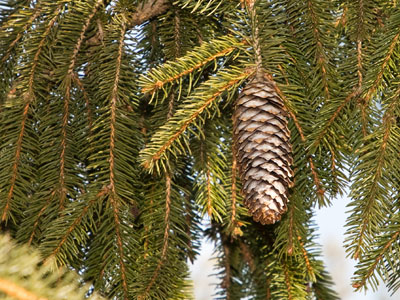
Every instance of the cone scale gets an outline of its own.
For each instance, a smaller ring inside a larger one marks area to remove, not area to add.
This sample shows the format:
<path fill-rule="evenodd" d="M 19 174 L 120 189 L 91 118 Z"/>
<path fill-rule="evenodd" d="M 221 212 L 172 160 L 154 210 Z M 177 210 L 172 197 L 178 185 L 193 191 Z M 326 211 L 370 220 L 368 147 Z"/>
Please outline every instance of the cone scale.
<path fill-rule="evenodd" d="M 293 172 L 291 168 L 293 161 L 290 140 L 290 132 L 288 128 L 288 115 L 282 100 L 275 91 L 273 83 L 263 76 L 257 76 L 246 85 L 240 94 L 236 102 L 233 118 L 234 126 L 233 133 L 235 154 L 239 168 L 239 172 L 242 183 L 242 193 L 244 197 L 244 203 L 255 221 L 265 224 L 272 224 L 281 219 L 287 208 L 289 189 L 292 185 Z"/>

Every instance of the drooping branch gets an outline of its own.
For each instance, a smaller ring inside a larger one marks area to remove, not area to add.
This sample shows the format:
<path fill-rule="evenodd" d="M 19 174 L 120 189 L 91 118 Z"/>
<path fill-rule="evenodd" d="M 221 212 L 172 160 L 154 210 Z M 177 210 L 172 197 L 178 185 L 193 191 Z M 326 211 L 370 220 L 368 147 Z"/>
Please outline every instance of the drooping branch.
<path fill-rule="evenodd" d="M 328 100 L 330 97 L 327 74 L 327 69 L 328 63 L 325 56 L 325 51 L 322 42 L 321 34 L 319 26 L 319 20 L 318 20 L 313 1 L 309 0 L 307 3 L 309 13 L 311 18 L 312 26 L 312 30 L 316 44 L 316 58 L 317 62 L 320 66 L 322 74 L 322 82 L 324 90 L 325 96 Z"/>
<path fill-rule="evenodd" d="M 1 60 L 1 65 L 8 59 L 12 51 L 20 39 L 24 36 L 24 32 L 30 27 L 35 19 L 39 16 L 41 12 L 41 8 L 38 3 L 36 6 L 32 15 L 26 23 L 23 28 L 17 35 L 15 39 L 10 44 L 6 52 L 3 56 Z M 1 30 L 6 30 L 7 27 L 3 28 L 2 26 Z"/>
<path fill-rule="evenodd" d="M 88 213 L 90 208 L 97 202 L 97 198 L 98 197 L 94 198 L 86 205 L 78 216 L 68 228 L 65 232 L 65 233 L 60 240 L 60 241 L 52 252 L 48 256 L 45 260 L 45 263 L 50 261 L 52 257 L 54 257 L 60 252 L 62 247 L 67 241 L 70 235 L 74 230 L 78 229 L 80 224 L 83 219 L 87 214 Z"/>
<path fill-rule="evenodd" d="M 150 281 L 145 290 L 145 294 L 138 297 L 139 300 L 145 299 L 151 289 L 154 285 L 158 276 L 159 276 L 162 267 L 167 257 L 167 253 L 169 244 L 170 232 L 170 226 L 171 204 L 171 184 L 172 182 L 171 175 L 167 173 L 165 176 L 166 182 L 166 194 L 165 209 L 164 224 L 165 224 L 163 240 L 163 245 L 160 258 Z"/>
<path fill-rule="evenodd" d="M 376 196 L 380 187 L 381 181 L 384 176 L 383 171 L 389 146 L 387 145 L 391 142 L 393 133 L 392 128 L 397 120 L 394 118 L 398 103 L 397 102 L 400 96 L 400 88 L 395 93 L 393 101 L 388 108 L 383 117 L 383 135 L 382 135 L 378 154 L 376 158 L 376 165 L 374 169 L 374 172 L 371 176 L 371 184 L 368 189 L 367 197 L 364 198 L 365 205 L 362 211 L 360 223 L 360 232 L 356 235 L 354 240 L 358 242 L 352 258 L 359 259 L 362 253 L 362 248 L 365 242 L 366 236 L 368 234 L 370 223 L 370 217 L 374 212 L 373 208 L 377 206 Z"/>
<path fill-rule="evenodd" d="M 85 101 L 85 105 L 87 110 L 88 124 L 89 134 L 91 135 L 92 134 L 93 120 L 93 113 L 91 108 L 89 96 L 87 92 L 84 87 L 84 86 L 77 73 L 75 73 L 73 77 L 73 79 L 76 84 L 79 88 L 82 94 Z"/>
<path fill-rule="evenodd" d="M 60 12 L 61 6 L 59 6 L 56 11 L 54 17 L 50 21 L 41 40 L 38 45 L 37 50 L 34 56 L 32 66 L 29 73 L 28 86 L 28 91 L 25 95 L 25 106 L 24 106 L 20 133 L 18 137 L 12 170 L 12 174 L 10 187 L 7 198 L 7 201 L 2 214 L 1 221 L 5 221 L 7 216 L 8 211 L 10 207 L 10 203 L 13 196 L 14 188 L 18 174 L 18 170 L 20 158 L 22 147 L 23 138 L 24 138 L 26 122 L 30 105 L 34 98 L 35 97 L 33 89 L 34 77 L 35 73 L 38 63 L 41 52 L 45 44 L 46 39 Z"/>
<path fill-rule="evenodd" d="M 379 253 L 374 262 L 368 269 L 368 271 L 364 277 L 360 281 L 353 283 L 353 287 L 358 290 L 366 284 L 368 279 L 369 279 L 374 272 L 378 264 L 385 256 L 385 252 L 391 247 L 393 243 L 397 241 L 397 237 L 399 236 L 400 232 L 400 231 L 398 231 L 393 234 L 391 238 L 385 245 Z"/>
<path fill-rule="evenodd" d="M 13 194 L 16 181 L 18 173 L 18 170 L 20 159 L 22 147 L 22 141 L 24 136 L 26 123 L 27 118 L 29 109 L 30 101 L 27 101 L 24 107 L 22 117 L 20 133 L 19 133 L 16 145 L 16 149 L 14 159 L 12 170 L 11 182 L 10 183 L 10 188 L 8 192 L 6 203 L 4 207 L 1 219 L 1 221 L 6 221 L 9 210 L 11 205 L 11 201 L 13 197 Z"/>
<path fill-rule="evenodd" d="M 116 72 L 111 96 L 110 113 L 111 111 L 110 130 L 109 172 L 110 188 L 111 189 L 110 200 L 114 217 L 115 227 L 119 256 L 120 271 L 124 294 L 124 299 L 128 299 L 128 288 L 126 270 L 124 259 L 124 246 L 122 240 L 120 227 L 121 223 L 119 216 L 119 204 L 115 188 L 115 138 L 116 112 L 118 96 L 118 90 L 120 78 L 120 71 L 122 63 L 122 58 L 124 43 L 124 39 L 126 31 L 126 25 L 123 21 L 121 29 L 121 35 L 119 40 L 118 53 L 116 64 Z"/>

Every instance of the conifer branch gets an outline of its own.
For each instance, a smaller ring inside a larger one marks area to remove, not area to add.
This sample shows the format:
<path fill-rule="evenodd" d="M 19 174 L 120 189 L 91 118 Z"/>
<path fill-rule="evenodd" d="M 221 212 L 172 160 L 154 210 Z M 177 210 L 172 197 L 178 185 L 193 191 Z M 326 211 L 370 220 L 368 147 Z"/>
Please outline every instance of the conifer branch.
<path fill-rule="evenodd" d="M 29 109 L 30 102 L 29 98 L 28 98 L 24 107 L 23 112 L 20 133 L 19 131 L 18 139 L 16 144 L 16 148 L 13 165 L 12 168 L 12 173 L 10 183 L 10 187 L 8 192 L 5 206 L 4 206 L 2 215 L 1 220 L 2 222 L 6 221 L 8 212 L 9 211 L 16 181 L 18 172 L 18 169 L 22 147 L 22 142 L 25 130 L 25 127 Z"/>
<path fill-rule="evenodd" d="M 277 85 L 273 78 L 270 74 L 266 74 L 267 78 L 274 83 L 274 89 L 284 102 L 289 114 L 293 121 L 299 133 L 302 142 L 304 143 L 306 142 L 306 138 L 304 134 L 301 126 L 294 112 L 290 109 L 289 102 L 285 95 L 284 94 Z M 318 198 L 322 197 L 324 195 L 325 191 L 321 184 L 317 171 L 316 171 L 312 157 L 308 158 L 310 170 L 311 171 L 314 182 L 316 188 L 316 192 L 318 196 Z"/>
<path fill-rule="evenodd" d="M 315 275 L 314 270 L 310 262 L 309 254 L 305 248 L 304 243 L 300 234 L 297 231 L 297 238 L 299 242 L 304 260 L 306 264 L 306 268 L 307 268 L 309 274 L 313 281 L 315 281 Z"/>
<path fill-rule="evenodd" d="M 207 168 L 206 172 L 206 176 L 207 194 L 207 212 L 210 218 L 212 217 L 212 207 L 211 188 L 211 179 L 210 164 L 208 158 L 206 158 L 206 168 Z"/>
<path fill-rule="evenodd" d="M 89 130 L 89 134 L 91 135 L 92 133 L 93 119 L 89 96 L 84 86 L 77 73 L 74 73 L 73 79 L 76 84 L 79 88 L 82 93 L 83 97 L 85 101 L 85 105 L 87 109 L 87 113 Z"/>
<path fill-rule="evenodd" d="M 367 105 L 365 104 L 361 104 L 361 115 L 362 131 L 363 137 L 366 137 L 368 133 L 367 126 L 368 121 L 367 120 L 367 114 L 366 109 L 367 111 Z"/>
<path fill-rule="evenodd" d="M 50 31 L 60 12 L 61 6 L 59 6 L 55 12 L 55 16 L 51 19 L 45 31 L 43 36 L 38 45 L 37 50 L 35 54 L 33 59 L 31 68 L 29 72 L 28 86 L 28 90 L 25 95 L 25 99 L 26 103 L 24 108 L 23 113 L 21 128 L 16 147 L 16 152 L 12 169 L 13 170 L 11 180 L 11 184 L 7 199 L 6 205 L 4 209 L 2 217 L 2 221 L 6 220 L 6 216 L 9 205 L 13 196 L 14 186 L 17 178 L 19 162 L 22 148 L 22 143 L 25 132 L 25 125 L 29 108 L 30 103 L 33 101 L 35 96 L 33 88 L 35 72 L 39 61 L 39 58 L 45 42 L 50 32 Z M 34 231 L 31 233 L 34 234 Z"/>
<path fill-rule="evenodd" d="M 363 200 L 365 206 L 362 210 L 360 228 L 360 232 L 356 235 L 355 239 L 357 243 L 353 256 L 357 260 L 360 256 L 361 248 L 364 243 L 364 239 L 367 232 L 368 226 L 370 222 L 370 215 L 373 213 L 372 208 L 377 205 L 376 201 L 376 197 L 380 183 L 382 177 L 386 154 L 387 150 L 387 146 L 391 136 L 391 130 L 394 122 L 396 122 L 394 118 L 394 113 L 400 94 L 400 88 L 395 93 L 394 97 L 383 117 L 383 136 L 379 148 L 376 159 L 376 164 L 374 173 L 372 176 L 372 183 L 368 190 L 367 198 Z"/>
<path fill-rule="evenodd" d="M 328 82 L 327 73 L 327 66 L 328 64 L 324 55 L 324 51 L 323 46 L 321 39 L 321 35 L 319 27 L 318 29 L 319 24 L 315 10 L 314 5 L 312 0 L 308 0 L 307 2 L 308 10 L 309 14 L 310 14 L 312 26 L 312 30 L 316 44 L 316 56 L 317 62 L 320 66 L 322 74 L 322 81 L 325 95 L 328 100 L 330 97 Z"/>
<path fill-rule="evenodd" d="M 36 217 L 36 219 L 33 225 L 31 234 L 30 236 L 27 244 L 30 246 L 31 245 L 36 232 L 36 230 L 39 224 L 39 221 L 42 215 L 49 206 L 51 202 L 52 198 L 53 197 L 49 197 L 45 204 L 41 209 Z"/>
<path fill-rule="evenodd" d="M 166 192 L 165 211 L 164 222 L 165 226 L 163 240 L 163 245 L 161 255 L 156 268 L 150 281 L 145 290 L 145 294 L 138 297 L 139 300 L 144 299 L 145 295 L 147 295 L 155 283 L 156 280 L 159 275 L 161 269 L 167 256 L 168 247 L 169 243 L 170 221 L 171 205 L 171 175 L 168 173 L 166 173 Z"/>
<path fill-rule="evenodd" d="M 71 233 L 76 229 L 77 229 L 81 222 L 83 218 L 88 212 L 91 207 L 96 203 L 98 199 L 97 200 L 98 195 L 91 200 L 87 203 L 87 204 L 82 210 L 82 211 L 67 229 L 64 234 L 60 239 L 60 241 L 52 252 L 48 255 L 44 261 L 44 263 L 46 263 L 50 261 L 52 257 L 55 257 L 60 251 L 62 247 L 67 241 Z"/>
<path fill-rule="evenodd" d="M 293 298 L 292 293 L 292 289 L 290 277 L 288 267 L 286 263 L 287 262 L 282 261 L 283 268 L 285 280 L 283 281 L 285 282 L 288 300 L 292 300 Z"/>
<path fill-rule="evenodd" d="M 125 258 L 124 251 L 124 246 L 122 240 L 120 229 L 119 211 L 119 205 L 116 198 L 115 191 L 110 195 L 110 201 L 113 211 L 114 220 L 117 239 L 117 243 L 119 255 L 119 261 L 120 271 L 123 289 L 124 295 L 124 300 L 128 300 L 128 288 L 126 270 L 124 259 Z"/>
<path fill-rule="evenodd" d="M 370 99 L 375 92 L 379 86 L 382 80 L 386 68 L 394 53 L 395 47 L 397 44 L 399 40 L 400 36 L 400 32 L 398 32 L 394 37 L 391 42 L 389 46 L 389 48 L 383 60 L 376 77 L 372 84 L 367 91 L 364 97 L 364 108 L 368 104 Z"/>
<path fill-rule="evenodd" d="M 289 219 L 288 232 L 287 252 L 290 256 L 291 255 L 293 254 L 294 244 L 294 240 L 293 242 L 294 236 L 294 206 L 293 204 L 289 206 L 288 219 Z"/>
<path fill-rule="evenodd" d="M 372 84 L 366 92 L 364 97 L 361 102 L 361 108 L 362 130 L 364 138 L 368 134 L 367 129 L 367 114 L 368 116 L 367 109 L 371 98 L 376 92 L 376 91 L 380 85 L 387 67 L 388 67 L 389 63 L 391 60 L 394 53 L 395 48 L 398 43 L 400 36 L 400 31 L 394 37 L 391 42 L 388 48 L 389 48 L 383 59 L 382 63 L 376 76 Z"/>
<path fill-rule="evenodd" d="M 250 76 L 254 71 L 245 70 L 245 71 L 238 75 L 234 78 L 230 80 L 226 83 L 218 88 L 212 95 L 212 96 L 202 101 L 202 104 L 195 108 L 189 117 L 183 122 L 181 122 L 179 127 L 175 128 L 173 132 L 169 132 L 169 138 L 154 151 L 154 154 L 149 155 L 147 159 L 144 161 L 143 166 L 147 168 L 153 167 L 154 163 L 161 158 L 161 157 L 171 146 L 185 131 L 189 125 L 191 125 L 204 110 L 205 110 L 223 93 L 231 88 L 241 81 Z"/>
<path fill-rule="evenodd" d="M 175 24 L 174 36 L 175 50 L 175 58 L 177 58 L 181 56 L 182 55 L 181 52 L 181 29 L 179 11 L 177 10 L 176 9 L 174 18 Z"/>
<path fill-rule="evenodd" d="M 97 0 L 97 1 L 93 8 L 91 12 L 88 16 L 80 33 L 80 35 L 75 45 L 72 55 L 70 59 L 70 64 L 68 68 L 67 75 L 67 76 L 71 78 L 73 77 L 73 73 L 77 58 L 80 48 L 85 36 L 85 34 L 93 18 L 97 12 L 98 8 L 103 4 L 103 0 Z"/>
<path fill-rule="evenodd" d="M 232 147 L 232 151 L 233 157 L 232 157 L 231 178 L 231 216 L 230 220 L 233 232 L 233 236 L 239 234 L 240 230 L 240 225 L 236 218 L 237 210 L 236 204 L 237 200 L 237 181 L 236 183 L 237 177 L 237 159 L 235 154 L 234 153 L 234 147 Z"/>
<path fill-rule="evenodd" d="M 218 58 L 226 56 L 243 44 L 244 43 L 237 42 L 235 38 L 228 36 L 208 43 L 204 43 L 200 46 L 195 48 L 194 51 L 188 53 L 183 57 L 180 58 L 175 61 L 166 63 L 163 65 L 157 68 L 146 76 L 141 79 L 142 92 L 144 93 L 148 92 L 153 93 L 159 89 L 163 88 L 166 84 L 177 81 L 181 78 L 192 73 Z"/>
<path fill-rule="evenodd" d="M 204 66 L 208 63 L 215 60 L 216 58 L 225 56 L 232 52 L 232 51 L 236 49 L 234 47 L 230 47 L 230 48 L 225 49 L 213 55 L 208 57 L 202 61 L 198 63 L 192 67 L 180 73 L 166 79 L 162 81 L 160 80 L 156 81 L 153 85 L 147 87 L 147 86 L 143 87 L 142 91 L 145 93 L 148 92 L 153 93 L 157 90 L 162 88 L 165 84 L 173 82 L 178 80 L 182 77 L 187 75 Z"/>
<path fill-rule="evenodd" d="M 171 118 L 173 116 L 174 108 L 175 93 L 171 92 L 169 98 L 168 107 L 167 120 Z"/>
<path fill-rule="evenodd" d="M 115 147 L 115 136 L 116 114 L 118 95 L 118 89 L 119 85 L 121 64 L 126 30 L 126 25 L 124 20 L 121 25 L 120 36 L 118 47 L 118 54 L 116 62 L 116 70 L 113 87 L 111 95 L 110 111 L 111 115 L 110 120 L 110 139 L 109 162 L 110 199 L 110 201 L 113 211 L 119 256 L 120 271 L 124 295 L 124 299 L 128 300 L 128 286 L 126 273 L 126 269 L 124 261 L 124 248 L 120 231 L 119 208 L 119 204 L 117 200 L 115 185 L 115 159 L 114 155 Z"/>
<path fill-rule="evenodd" d="M 69 112 L 70 90 L 70 79 L 68 79 L 68 86 L 65 93 L 64 102 L 62 124 L 61 152 L 60 153 L 60 169 L 59 178 L 60 190 L 59 209 L 62 210 L 64 209 L 64 202 L 66 197 L 67 191 L 65 180 L 65 156 L 66 152 L 67 134 L 67 128 L 69 116 Z"/>
<path fill-rule="evenodd" d="M 322 137 L 324 137 L 343 109 L 351 100 L 358 97 L 361 93 L 362 86 L 363 80 L 362 49 L 362 45 L 363 41 L 362 34 L 364 22 L 364 5 L 363 0 L 359 0 L 357 3 L 357 13 L 357 45 L 357 69 L 358 85 L 354 87 L 352 92 L 344 99 L 342 103 L 334 112 L 330 118 L 322 128 L 323 128 L 318 135 L 312 145 L 314 148 L 320 144 Z M 363 124 L 364 137 L 366 135 L 365 126 L 365 120 Z M 345 14 L 347 9 L 345 9 L 342 18 L 345 18 Z M 363 117 L 364 120 L 366 119 Z"/>
<path fill-rule="evenodd" d="M 33 89 L 34 77 L 35 72 L 39 59 L 42 50 L 47 37 L 54 23 L 58 16 L 61 7 L 59 6 L 56 11 L 56 15 L 52 18 L 48 25 L 46 29 L 43 37 L 39 43 L 38 48 L 34 56 L 31 69 L 29 73 L 28 87 L 28 91 L 25 95 L 25 106 L 24 106 L 22 119 L 20 132 L 18 138 L 16 146 L 16 150 L 12 170 L 12 175 L 10 184 L 10 188 L 8 194 L 6 204 L 3 210 L 1 221 L 5 221 L 7 216 L 10 205 L 11 200 L 13 196 L 14 186 L 17 178 L 19 162 L 22 148 L 22 143 L 25 131 L 25 125 L 27 118 L 29 108 L 30 104 L 34 99 L 34 93 Z M 40 10 L 35 13 L 39 14 Z"/>
<path fill-rule="evenodd" d="M 325 193 L 325 191 L 321 184 L 318 174 L 314 165 L 314 163 L 311 157 L 309 157 L 308 160 L 309 160 L 309 164 L 313 178 L 315 186 L 316 186 L 316 192 L 319 198 L 323 197 Z"/>
<path fill-rule="evenodd" d="M 231 272 L 230 257 L 230 250 L 228 246 L 225 241 L 226 237 L 225 235 L 221 233 L 221 240 L 223 252 L 223 257 L 225 273 L 221 287 L 223 287 L 226 291 L 226 298 L 227 300 L 231 299 L 231 293 L 230 291 L 232 271 Z"/>
<path fill-rule="evenodd" d="M 359 95 L 361 91 L 360 87 L 357 87 L 344 99 L 342 103 L 334 112 L 327 122 L 322 128 L 322 129 L 312 144 L 312 147 L 317 147 L 320 143 L 322 139 L 327 133 L 329 129 L 334 122 L 337 118 L 344 107 L 353 99 Z"/>
<path fill-rule="evenodd" d="M 357 44 L 357 67 L 358 85 L 358 89 L 360 90 L 362 86 L 363 79 L 363 75 L 362 56 L 362 40 L 359 38 L 358 37 Z"/>
<path fill-rule="evenodd" d="M 35 294 L 9 280 L 0 277 L 0 291 L 7 295 L 8 296 L 14 299 L 23 300 L 47 300 L 47 298 L 35 295 Z"/>
<path fill-rule="evenodd" d="M 41 2 L 37 3 L 34 10 L 33 11 L 32 15 L 26 23 L 23 28 L 17 35 L 15 39 L 11 42 L 7 50 L 3 56 L 1 60 L 1 65 L 5 64 L 4 63 L 9 57 L 12 51 L 15 46 L 24 35 L 24 33 L 32 24 L 35 19 L 40 15 L 41 11 L 40 3 Z M 8 27 L 6 23 L 1 29 L 2 31 L 7 29 L 6 28 Z"/>
<path fill-rule="evenodd" d="M 28 86 L 29 94 L 32 95 L 34 94 L 33 89 L 34 79 L 35 73 L 39 60 L 40 55 L 42 51 L 44 44 L 54 24 L 57 19 L 59 14 L 61 11 L 61 5 L 59 5 L 56 10 L 54 16 L 50 21 L 38 46 L 38 50 L 37 50 L 33 59 L 32 67 L 30 73 L 29 77 Z"/>
<path fill-rule="evenodd" d="M 64 209 L 64 202 L 66 197 L 67 191 L 65 180 L 65 162 L 66 158 L 67 138 L 67 129 L 69 117 L 69 105 L 71 94 L 72 81 L 74 77 L 74 70 L 76 63 L 78 54 L 80 49 L 86 32 L 90 24 L 92 19 L 98 10 L 99 6 L 103 4 L 103 0 L 98 0 L 94 6 L 92 11 L 87 18 L 81 31 L 78 39 L 73 50 L 65 80 L 66 80 L 63 111 L 61 134 L 61 142 L 60 163 L 59 182 L 60 186 L 60 190 L 59 209 L 62 210 Z"/>
<path fill-rule="evenodd" d="M 368 268 L 366 273 L 362 278 L 360 281 L 355 282 L 352 286 L 358 290 L 359 289 L 363 287 L 374 272 L 376 268 L 379 263 L 384 257 L 385 252 L 386 252 L 391 245 L 396 241 L 400 233 L 400 231 L 398 231 L 393 234 L 391 238 L 379 252 L 378 256 L 375 259 L 373 264 Z"/>

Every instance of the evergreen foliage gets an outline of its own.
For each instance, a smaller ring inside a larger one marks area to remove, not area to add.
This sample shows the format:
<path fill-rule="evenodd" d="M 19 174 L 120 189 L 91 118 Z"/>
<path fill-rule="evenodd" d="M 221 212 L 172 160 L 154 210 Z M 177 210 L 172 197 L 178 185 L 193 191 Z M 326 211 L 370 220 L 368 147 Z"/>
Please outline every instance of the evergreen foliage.
<path fill-rule="evenodd" d="M 34 285 L 44 284 L 42 297 L 55 298 L 74 280 L 64 274 L 55 285 L 56 275 L 49 272 L 49 264 L 60 270 L 66 266 L 82 275 L 82 282 L 93 284 L 91 291 L 112 299 L 191 299 L 192 284 L 188 279 L 188 262 L 196 258 L 203 233 L 216 244 L 219 284 L 215 299 L 338 299 L 330 277 L 324 268 L 319 247 L 315 241 L 317 227 L 312 220 L 316 207 L 326 206 L 350 184 L 351 200 L 345 245 L 349 255 L 358 261 L 353 283 L 355 289 L 375 288 L 380 277 L 394 293 L 400 288 L 399 265 L 400 220 L 397 200 L 399 196 L 399 107 L 400 4 L 390 0 L 234 0 L 230 1 L 210 0 L 0 0 L 0 227 L 16 241 L 34 246 L 41 254 L 28 255 L 26 248 L 15 248 L 4 238 L 0 240 L 0 253 L 14 248 L 9 260 L 0 255 L 0 282 L 5 275 L 18 288 L 41 293 Z M 290 189 L 287 211 L 276 224 L 264 225 L 254 222 L 243 204 L 242 187 L 232 141 L 234 104 L 244 86 L 261 71 L 282 101 L 289 116 L 290 143 L 293 151 L 293 185 Z M 21 269 L 29 264 L 31 273 L 7 274 L 14 263 Z M 63 298 L 82 297 L 82 293 L 68 288 Z M 0 287 L 0 292 L 14 299 L 26 299 L 9 293 Z M 201 222 L 205 218 L 210 221 L 206 230 Z M 23 284 L 21 274 L 30 280 Z M 28 259 L 16 261 L 20 254 Z"/>
<path fill-rule="evenodd" d="M 41 258 L 38 251 L 33 251 L 25 245 L 21 246 L 17 245 L 8 236 L 0 235 L 0 295 L 1 299 L 18 299 L 22 300 L 43 299 L 105 299 L 93 293 L 93 289 L 88 285 L 82 285 L 82 280 L 72 271 L 62 267 L 55 272 L 51 264 L 41 264 Z M 88 296 L 89 292 L 92 295 Z"/>

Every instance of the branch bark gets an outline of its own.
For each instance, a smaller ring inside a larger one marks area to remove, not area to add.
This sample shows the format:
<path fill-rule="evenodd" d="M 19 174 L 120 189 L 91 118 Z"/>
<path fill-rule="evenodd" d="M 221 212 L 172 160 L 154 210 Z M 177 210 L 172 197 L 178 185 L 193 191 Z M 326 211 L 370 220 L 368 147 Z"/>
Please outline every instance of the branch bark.
<path fill-rule="evenodd" d="M 130 27 L 131 27 L 142 24 L 146 21 L 163 13 L 170 7 L 170 1 L 168 0 L 148 0 L 137 6 L 136 12 L 135 12 L 129 16 L 129 23 Z"/>

